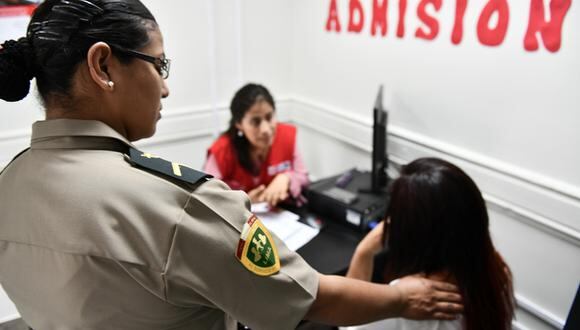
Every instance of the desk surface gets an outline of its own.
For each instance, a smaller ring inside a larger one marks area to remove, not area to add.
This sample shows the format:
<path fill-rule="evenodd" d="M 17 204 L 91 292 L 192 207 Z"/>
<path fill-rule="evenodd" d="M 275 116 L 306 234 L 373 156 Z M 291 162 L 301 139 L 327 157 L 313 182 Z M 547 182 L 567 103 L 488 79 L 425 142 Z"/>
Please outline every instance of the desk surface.
<path fill-rule="evenodd" d="M 296 251 L 315 269 L 322 274 L 330 275 L 332 274 L 341 275 L 345 274 L 357 245 L 364 235 L 355 229 L 328 219 L 317 217 L 323 224 L 319 234 L 306 244 Z M 290 210 L 301 216 L 301 222 L 305 217 L 315 215 L 305 208 Z"/>

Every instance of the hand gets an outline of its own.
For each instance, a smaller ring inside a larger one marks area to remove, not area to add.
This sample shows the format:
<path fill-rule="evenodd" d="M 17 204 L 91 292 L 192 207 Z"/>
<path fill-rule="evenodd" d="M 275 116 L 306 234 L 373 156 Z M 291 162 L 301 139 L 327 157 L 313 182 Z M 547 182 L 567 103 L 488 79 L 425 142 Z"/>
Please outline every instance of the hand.
<path fill-rule="evenodd" d="M 263 194 L 265 189 L 265 185 L 260 185 L 247 193 L 249 198 L 250 198 L 251 203 L 255 203 L 262 202 L 263 200 Z"/>
<path fill-rule="evenodd" d="M 463 310 L 462 300 L 457 287 L 455 285 L 444 282 L 434 281 L 416 275 L 404 277 L 392 287 L 399 289 L 402 296 L 404 306 L 400 316 L 405 318 L 419 320 L 426 319 L 434 319 L 454 320 Z"/>
<path fill-rule="evenodd" d="M 372 257 L 383 249 L 383 240 L 382 240 L 384 228 L 384 221 L 381 221 L 378 225 L 369 232 L 358 245 L 356 252 L 368 257 Z"/>
<path fill-rule="evenodd" d="M 282 173 L 277 175 L 263 192 L 262 200 L 269 203 L 272 206 L 276 206 L 280 202 L 288 198 L 288 192 L 290 184 L 290 177 L 286 174 Z"/>

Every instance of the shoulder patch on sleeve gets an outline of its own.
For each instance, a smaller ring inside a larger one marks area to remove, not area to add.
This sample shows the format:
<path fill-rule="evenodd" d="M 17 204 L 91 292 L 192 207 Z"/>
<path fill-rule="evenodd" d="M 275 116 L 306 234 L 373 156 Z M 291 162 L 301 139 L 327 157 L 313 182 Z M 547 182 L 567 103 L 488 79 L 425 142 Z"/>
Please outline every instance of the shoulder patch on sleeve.
<path fill-rule="evenodd" d="M 254 274 L 261 276 L 269 276 L 277 273 L 280 269 L 280 262 L 277 248 L 271 235 L 261 221 L 253 214 L 244 225 L 237 249 L 236 254 L 237 259 L 241 262 L 244 267 Z"/>
<path fill-rule="evenodd" d="M 205 179 L 212 178 L 211 175 L 195 170 L 182 164 L 165 160 L 152 154 L 143 152 L 133 148 L 129 149 L 129 157 L 132 164 L 161 173 L 176 179 L 193 184 Z"/>

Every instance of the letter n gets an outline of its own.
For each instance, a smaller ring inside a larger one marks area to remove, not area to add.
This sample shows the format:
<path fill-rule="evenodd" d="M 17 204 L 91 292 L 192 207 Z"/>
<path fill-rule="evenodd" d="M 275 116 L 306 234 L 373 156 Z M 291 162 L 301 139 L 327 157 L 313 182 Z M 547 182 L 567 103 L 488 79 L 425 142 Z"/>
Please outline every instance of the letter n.
<path fill-rule="evenodd" d="M 338 14 L 336 0 L 331 0 L 330 5 L 329 12 L 326 24 L 326 30 L 329 31 L 335 30 L 333 31 L 340 32 L 341 30 L 341 26 Z"/>
<path fill-rule="evenodd" d="M 531 3 L 529 23 L 527 31 L 524 40 L 524 48 L 528 51 L 536 51 L 539 47 L 539 43 L 537 39 L 537 33 L 539 32 L 543 40 L 545 47 L 551 52 L 557 52 L 561 46 L 561 37 L 564 18 L 571 5 L 571 0 L 550 0 L 550 21 L 545 21 L 544 5 L 543 0 L 532 0 Z"/>

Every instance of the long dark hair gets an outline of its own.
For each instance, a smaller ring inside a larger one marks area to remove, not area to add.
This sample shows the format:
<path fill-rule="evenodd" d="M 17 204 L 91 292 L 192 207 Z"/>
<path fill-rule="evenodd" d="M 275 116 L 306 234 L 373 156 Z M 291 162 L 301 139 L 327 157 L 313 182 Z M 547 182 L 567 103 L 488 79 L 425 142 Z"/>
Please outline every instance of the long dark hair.
<path fill-rule="evenodd" d="M 440 159 L 432 158 L 418 159 L 403 167 L 401 176 L 391 186 L 391 200 L 385 216 L 391 221 L 385 231 L 385 240 L 389 251 L 385 269 L 385 279 L 389 281 L 403 276 L 421 272 L 429 274 L 441 271 L 448 272 L 456 281 L 463 298 L 465 330 L 494 329 L 499 330 L 510 329 L 514 306 L 511 274 L 508 267 L 493 246 L 488 227 L 489 223 L 486 206 L 481 193 L 471 178 L 455 165 Z"/>
<path fill-rule="evenodd" d="M 236 123 L 240 123 L 243 118 L 250 108 L 257 103 L 265 101 L 275 110 L 275 103 L 273 98 L 267 88 L 261 85 L 252 83 L 248 83 L 237 91 L 232 99 L 230 107 L 231 117 L 229 127 L 225 133 L 229 138 L 236 152 L 238 160 L 241 166 L 250 173 L 256 175 L 258 170 L 252 161 L 250 153 L 250 143 L 244 135 L 240 136 L 236 127 Z"/>
<path fill-rule="evenodd" d="M 0 51 L 0 98 L 9 101 L 19 101 L 29 93 L 30 80 L 35 77 L 40 95 L 46 104 L 49 97 L 58 97 L 62 101 L 69 99 L 73 75 L 79 63 L 85 60 L 89 48 L 95 43 L 101 41 L 109 44 L 116 56 L 125 64 L 132 60 L 115 49 L 125 49 L 138 50 L 150 43 L 148 32 L 158 26 L 149 10 L 138 0 L 46 0 L 35 11 L 27 28 L 27 36 L 19 39 L 6 41 Z"/>

